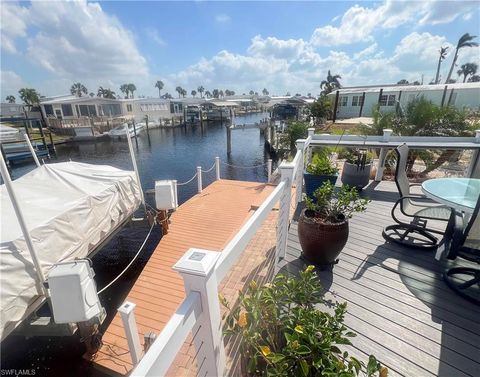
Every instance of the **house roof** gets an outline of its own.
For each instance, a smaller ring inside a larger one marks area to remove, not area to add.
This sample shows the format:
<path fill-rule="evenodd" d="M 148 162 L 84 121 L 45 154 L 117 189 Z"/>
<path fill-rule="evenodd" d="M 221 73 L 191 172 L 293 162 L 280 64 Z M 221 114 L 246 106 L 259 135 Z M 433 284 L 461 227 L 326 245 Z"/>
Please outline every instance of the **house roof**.
<path fill-rule="evenodd" d="M 444 90 L 445 86 L 449 89 L 459 90 L 460 89 L 480 89 L 480 82 L 476 82 L 472 83 L 457 83 L 447 84 L 425 85 L 386 85 L 372 86 L 354 87 L 350 87 L 342 88 L 338 90 L 340 94 L 359 93 L 367 92 L 366 93 L 376 92 L 378 93 L 382 88 L 384 92 L 400 92 L 398 91 L 413 92 L 427 91 L 438 90 Z M 335 95 L 337 91 L 334 91 L 328 94 L 331 95 Z"/>

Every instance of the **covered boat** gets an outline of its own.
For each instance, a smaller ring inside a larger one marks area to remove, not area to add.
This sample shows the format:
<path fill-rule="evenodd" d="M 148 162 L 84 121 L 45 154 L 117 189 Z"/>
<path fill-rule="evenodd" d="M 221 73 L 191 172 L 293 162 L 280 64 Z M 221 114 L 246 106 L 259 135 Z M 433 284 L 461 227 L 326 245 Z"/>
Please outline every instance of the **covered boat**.
<path fill-rule="evenodd" d="M 104 165 L 95 165 L 73 162 L 64 162 L 41 166 L 12 182 L 17 198 L 20 203 L 33 244 L 44 274 L 48 278 L 49 271 L 55 263 L 86 257 L 94 252 L 96 248 L 118 228 L 130 219 L 141 203 L 141 191 L 134 171 L 127 171 Z M 33 262 L 5 186 L 0 185 L 1 201 L 0 278 L 0 303 L 1 307 L 0 328 L 0 336 L 2 340 L 24 319 L 37 308 L 44 300 Z"/>

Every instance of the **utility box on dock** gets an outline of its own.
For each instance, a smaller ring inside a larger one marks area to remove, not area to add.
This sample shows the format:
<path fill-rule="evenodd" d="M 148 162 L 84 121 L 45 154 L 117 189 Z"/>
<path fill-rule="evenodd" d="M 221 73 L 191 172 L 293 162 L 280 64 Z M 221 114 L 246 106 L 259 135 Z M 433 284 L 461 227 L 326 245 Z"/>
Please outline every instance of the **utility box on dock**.
<path fill-rule="evenodd" d="M 156 208 L 160 210 L 164 210 L 175 209 L 178 207 L 177 196 L 177 192 L 176 181 L 168 180 L 160 180 L 155 182 L 155 200 Z"/>
<path fill-rule="evenodd" d="M 51 301 L 53 310 L 53 314 L 55 323 L 74 323 L 87 321 L 100 314 L 102 310 L 98 296 L 93 271 L 88 260 L 76 260 L 55 265 L 50 271 L 48 278 L 48 283 L 51 295 Z"/>

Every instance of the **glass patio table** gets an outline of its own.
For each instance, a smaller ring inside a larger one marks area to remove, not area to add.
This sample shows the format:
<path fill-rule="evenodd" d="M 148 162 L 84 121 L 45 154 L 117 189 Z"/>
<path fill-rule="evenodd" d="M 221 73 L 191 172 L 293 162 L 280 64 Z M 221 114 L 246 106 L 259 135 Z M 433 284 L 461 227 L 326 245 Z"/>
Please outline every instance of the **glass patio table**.
<path fill-rule="evenodd" d="M 469 214 L 473 213 L 480 194 L 480 179 L 466 178 L 439 178 L 437 179 L 431 179 L 427 180 L 422 183 L 422 192 L 429 198 L 435 201 L 455 209 Z"/>

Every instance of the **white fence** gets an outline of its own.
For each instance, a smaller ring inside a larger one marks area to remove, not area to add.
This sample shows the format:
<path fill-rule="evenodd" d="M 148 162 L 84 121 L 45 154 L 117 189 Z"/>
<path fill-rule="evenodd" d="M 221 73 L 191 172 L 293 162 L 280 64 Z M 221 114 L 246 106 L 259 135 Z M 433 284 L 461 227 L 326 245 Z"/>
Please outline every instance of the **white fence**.
<path fill-rule="evenodd" d="M 310 158 L 304 154 L 312 138 L 313 128 L 308 138 L 297 142 L 297 152 L 292 162 L 283 162 L 279 167 L 281 181 L 240 230 L 227 245 L 222 252 L 192 248 L 172 267 L 180 273 L 183 279 L 186 292 L 186 298 L 165 326 L 163 330 L 142 358 L 140 348 L 140 342 L 134 318 L 134 303 L 125 302 L 120 309 L 134 367 L 131 376 L 162 376 L 166 374 L 190 332 L 196 349 L 196 358 L 198 369 L 197 376 L 223 376 L 225 372 L 225 353 L 222 334 L 218 285 L 232 267 L 262 224 L 269 215 L 278 201 L 280 203 L 276 231 L 275 263 L 285 256 L 286 251 L 292 194 L 292 184 L 297 183 L 297 193 L 295 202 L 301 201 L 304 160 Z M 216 162 L 217 180 L 219 177 L 219 158 Z M 201 190 L 201 178 L 197 189 Z M 201 177 L 201 168 L 196 172 Z M 123 309 L 126 305 L 128 310 Z"/>

